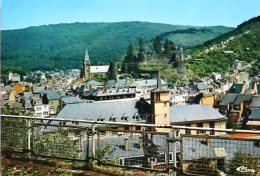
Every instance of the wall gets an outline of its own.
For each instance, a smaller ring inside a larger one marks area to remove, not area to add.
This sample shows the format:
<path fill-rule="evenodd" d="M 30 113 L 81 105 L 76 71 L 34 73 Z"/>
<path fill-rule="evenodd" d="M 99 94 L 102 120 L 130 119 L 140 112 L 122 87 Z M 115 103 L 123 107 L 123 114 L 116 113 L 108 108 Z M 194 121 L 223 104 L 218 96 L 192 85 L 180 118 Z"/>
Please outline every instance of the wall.
<path fill-rule="evenodd" d="M 57 114 L 60 110 L 60 101 L 58 100 L 49 100 L 49 113 L 50 115 L 53 114 L 51 115 Z"/>
<path fill-rule="evenodd" d="M 213 107 L 214 107 L 215 97 L 213 96 L 206 96 L 208 97 L 203 97 L 201 100 L 200 104 L 207 105 Z"/>

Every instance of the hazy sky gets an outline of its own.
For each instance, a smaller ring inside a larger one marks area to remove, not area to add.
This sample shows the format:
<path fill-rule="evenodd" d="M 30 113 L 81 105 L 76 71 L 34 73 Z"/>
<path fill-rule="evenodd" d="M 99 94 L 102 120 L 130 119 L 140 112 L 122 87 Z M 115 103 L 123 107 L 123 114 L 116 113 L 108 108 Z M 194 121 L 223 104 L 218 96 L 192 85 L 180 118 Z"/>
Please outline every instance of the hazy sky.
<path fill-rule="evenodd" d="M 41 25 L 62 23 L 83 22 L 108 22 L 131 21 L 142 21 L 166 23 L 170 24 L 193 25 L 205 26 L 214 25 L 236 26 L 242 22 L 260 14 L 260 0 L 1 0 L 1 27 L 3 30 L 8 29 L 15 29 Z"/>

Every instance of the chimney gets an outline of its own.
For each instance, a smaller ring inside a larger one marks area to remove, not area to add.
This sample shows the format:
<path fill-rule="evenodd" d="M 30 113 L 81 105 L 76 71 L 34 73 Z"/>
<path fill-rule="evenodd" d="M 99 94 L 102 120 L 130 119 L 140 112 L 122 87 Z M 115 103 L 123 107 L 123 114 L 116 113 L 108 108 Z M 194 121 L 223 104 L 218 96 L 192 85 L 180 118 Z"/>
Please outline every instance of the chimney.
<path fill-rule="evenodd" d="M 139 138 L 139 148 L 142 149 L 143 147 L 143 139 L 141 135 Z M 260 144 L 260 143 L 259 142 L 259 144 Z"/>
<path fill-rule="evenodd" d="M 206 139 L 207 146 L 211 145 L 210 144 L 210 138 L 209 137 L 207 138 Z"/>
<path fill-rule="evenodd" d="M 128 138 L 125 138 L 125 150 L 128 151 L 128 146 L 129 148 L 128 144 L 129 146 L 128 142 Z"/>

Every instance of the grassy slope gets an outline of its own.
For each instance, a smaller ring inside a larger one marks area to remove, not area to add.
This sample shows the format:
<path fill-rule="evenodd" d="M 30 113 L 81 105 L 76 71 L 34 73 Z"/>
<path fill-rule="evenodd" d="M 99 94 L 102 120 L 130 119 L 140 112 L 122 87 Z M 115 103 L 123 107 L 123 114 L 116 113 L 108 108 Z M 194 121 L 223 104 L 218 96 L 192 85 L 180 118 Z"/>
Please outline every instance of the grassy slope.
<path fill-rule="evenodd" d="M 192 65 L 192 69 L 199 75 L 204 75 L 209 72 L 218 71 L 223 73 L 227 72 L 228 64 L 232 61 L 236 59 L 245 61 L 250 62 L 257 61 L 255 65 L 256 67 L 260 60 L 260 15 L 259 17 L 253 18 L 248 21 L 243 23 L 233 30 L 212 40 L 206 42 L 202 45 L 198 46 L 190 53 L 193 59 L 193 60 L 202 59 L 200 62 Z M 252 74 L 250 75 L 255 75 L 257 71 L 257 68 L 253 67 L 254 68 L 248 71 Z M 233 51 L 233 54 L 224 54 L 223 51 Z"/>
<path fill-rule="evenodd" d="M 149 41 L 156 35 L 164 34 L 165 32 L 183 30 L 191 28 L 191 26 L 182 26 L 156 23 L 140 22 L 122 22 L 118 23 L 84 23 L 62 24 L 33 27 L 23 29 L 2 31 L 2 65 L 5 69 L 9 66 L 19 66 L 26 70 L 62 68 L 79 68 L 84 55 L 84 51 L 86 47 L 88 48 L 92 63 L 97 64 L 107 63 L 111 60 L 116 59 L 124 54 L 130 42 L 133 42 L 134 46 L 137 46 L 139 37 L 142 36 L 145 42 Z M 232 29 L 231 28 L 216 26 L 218 27 L 207 27 L 209 30 L 205 32 L 189 33 L 180 33 L 175 35 L 171 34 L 166 34 L 164 38 L 170 38 L 185 47 L 195 46 L 226 32 Z M 200 29 L 203 27 L 196 27 L 196 29 Z"/>

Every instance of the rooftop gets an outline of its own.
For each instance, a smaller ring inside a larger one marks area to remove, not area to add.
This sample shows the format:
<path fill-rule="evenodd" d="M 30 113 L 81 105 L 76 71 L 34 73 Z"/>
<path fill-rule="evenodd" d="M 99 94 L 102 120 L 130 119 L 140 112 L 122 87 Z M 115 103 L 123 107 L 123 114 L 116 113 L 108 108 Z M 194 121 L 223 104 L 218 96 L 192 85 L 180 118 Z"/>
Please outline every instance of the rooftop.
<path fill-rule="evenodd" d="M 170 107 L 170 121 L 174 123 L 183 122 L 201 121 L 208 120 L 226 120 L 226 118 L 213 108 L 211 106 L 207 106 L 199 104 L 197 105 L 198 104 L 194 105 L 173 106 Z"/>

